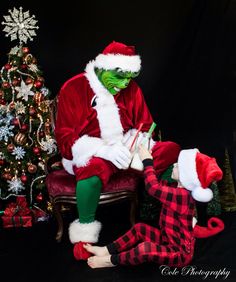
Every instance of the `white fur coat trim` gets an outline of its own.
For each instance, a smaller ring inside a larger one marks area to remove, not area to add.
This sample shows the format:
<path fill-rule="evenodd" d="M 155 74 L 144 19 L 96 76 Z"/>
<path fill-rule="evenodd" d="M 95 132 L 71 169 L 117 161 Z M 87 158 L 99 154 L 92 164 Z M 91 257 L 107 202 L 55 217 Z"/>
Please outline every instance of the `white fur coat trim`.
<path fill-rule="evenodd" d="M 90 159 L 96 154 L 98 150 L 104 143 L 102 139 L 100 138 L 95 137 L 91 137 L 87 135 L 84 135 L 77 140 L 76 140 L 73 146 L 72 147 L 72 152 L 73 158 L 72 162 L 78 167 L 82 167 L 87 165 Z"/>
<path fill-rule="evenodd" d="M 89 82 L 90 86 L 94 92 L 97 97 L 96 102 L 96 106 L 94 107 L 97 112 L 97 116 L 101 133 L 101 138 L 108 144 L 116 143 L 117 141 L 121 141 L 123 136 L 123 128 L 120 120 L 119 109 L 112 94 L 110 94 L 108 90 L 103 86 L 97 77 L 95 73 L 94 66 L 95 68 L 94 61 L 87 64 L 85 71 L 85 75 Z"/>
<path fill-rule="evenodd" d="M 137 72 L 140 70 L 141 66 L 141 60 L 139 55 L 135 55 L 131 56 L 119 54 L 109 54 L 107 55 L 103 54 L 99 54 L 95 59 L 95 66 L 106 70 L 110 70 L 118 68 L 122 70 L 123 71 Z"/>
<path fill-rule="evenodd" d="M 76 141 L 72 147 L 72 151 L 73 159 L 69 160 L 65 158 L 62 159 L 62 164 L 65 170 L 70 174 L 74 175 L 73 166 L 76 165 L 77 167 L 81 167 L 86 166 L 91 158 L 95 155 L 97 151 L 104 143 L 101 138 L 91 137 L 87 136 L 89 135 L 85 135 L 76 140 Z"/>
<path fill-rule="evenodd" d="M 71 243 L 84 242 L 93 243 L 97 243 L 98 241 L 99 234 L 101 230 L 102 226 L 100 222 L 98 221 L 94 221 L 90 223 L 80 223 L 78 218 L 70 224 L 69 229 L 69 238 L 71 242 Z"/>

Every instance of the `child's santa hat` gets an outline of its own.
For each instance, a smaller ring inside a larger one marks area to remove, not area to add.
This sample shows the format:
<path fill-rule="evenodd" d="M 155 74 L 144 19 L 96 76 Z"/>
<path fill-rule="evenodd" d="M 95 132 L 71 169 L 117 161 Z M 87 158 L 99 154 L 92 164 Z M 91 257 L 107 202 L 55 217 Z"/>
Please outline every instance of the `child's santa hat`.
<path fill-rule="evenodd" d="M 116 42 L 114 41 L 108 45 L 103 51 L 101 55 L 100 53 L 95 59 L 95 67 L 100 68 L 105 70 L 120 69 L 124 72 L 127 71 L 133 72 L 137 72 L 140 70 L 141 66 L 141 61 L 140 56 L 135 53 L 135 47 L 133 46 L 128 46 L 122 43 Z"/>
<path fill-rule="evenodd" d="M 179 175 L 179 179 L 182 185 L 188 190 L 192 191 L 192 197 L 196 200 L 200 202 L 206 202 L 210 201 L 213 197 L 212 191 L 208 188 L 213 181 L 217 181 L 221 180 L 223 175 L 222 171 L 217 164 L 215 158 L 212 158 L 199 152 L 198 149 L 189 149 L 187 150 L 182 150 L 179 155 L 178 160 Z"/>

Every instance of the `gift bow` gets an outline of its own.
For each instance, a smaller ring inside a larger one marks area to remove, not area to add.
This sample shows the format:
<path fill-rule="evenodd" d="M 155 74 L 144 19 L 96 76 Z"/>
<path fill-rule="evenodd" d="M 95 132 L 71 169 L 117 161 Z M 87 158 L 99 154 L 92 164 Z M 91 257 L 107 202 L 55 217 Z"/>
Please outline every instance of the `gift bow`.
<path fill-rule="evenodd" d="M 15 203 L 10 203 L 6 208 L 4 212 L 5 217 L 6 216 L 11 216 L 9 217 L 16 216 L 25 216 L 31 213 L 31 212 L 30 208 L 29 208 L 25 197 L 17 197 Z"/>

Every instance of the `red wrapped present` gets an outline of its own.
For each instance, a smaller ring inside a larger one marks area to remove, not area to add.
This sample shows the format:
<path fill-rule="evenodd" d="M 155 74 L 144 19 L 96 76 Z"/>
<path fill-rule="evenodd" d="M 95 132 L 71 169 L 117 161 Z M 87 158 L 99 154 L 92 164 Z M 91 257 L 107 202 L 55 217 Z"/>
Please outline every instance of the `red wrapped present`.
<path fill-rule="evenodd" d="M 31 227 L 32 225 L 32 218 L 31 211 L 27 204 L 25 197 L 20 196 L 16 198 L 16 202 L 14 203 L 10 203 L 6 208 L 2 217 L 3 225 L 4 228 L 15 227 Z"/>

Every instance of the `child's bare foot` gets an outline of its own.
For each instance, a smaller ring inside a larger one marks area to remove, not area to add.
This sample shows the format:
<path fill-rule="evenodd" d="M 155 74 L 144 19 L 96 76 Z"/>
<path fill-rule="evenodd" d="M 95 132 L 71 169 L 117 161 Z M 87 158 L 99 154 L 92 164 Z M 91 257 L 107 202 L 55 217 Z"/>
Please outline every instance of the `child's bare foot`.
<path fill-rule="evenodd" d="M 112 267 L 116 266 L 112 264 L 110 259 L 111 255 L 106 255 L 108 256 L 95 256 L 89 257 L 87 261 L 88 265 L 92 268 L 100 268 L 108 267 Z"/>
<path fill-rule="evenodd" d="M 93 246 L 89 244 L 84 244 L 84 248 L 89 252 L 95 255 L 96 256 L 102 257 L 103 256 L 108 256 L 109 254 L 108 250 L 107 250 L 106 246 L 102 247 L 97 246 Z"/>

